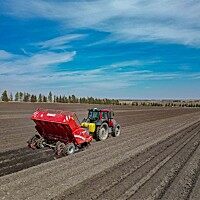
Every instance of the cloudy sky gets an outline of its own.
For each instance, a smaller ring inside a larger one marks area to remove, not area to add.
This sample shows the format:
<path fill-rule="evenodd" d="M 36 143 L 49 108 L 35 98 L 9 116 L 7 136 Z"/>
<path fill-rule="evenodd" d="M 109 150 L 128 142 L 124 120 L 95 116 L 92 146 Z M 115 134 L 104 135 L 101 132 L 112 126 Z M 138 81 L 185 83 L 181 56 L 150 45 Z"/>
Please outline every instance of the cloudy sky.
<path fill-rule="evenodd" d="M 89 96 L 115 98 L 157 99 L 168 98 L 200 98 L 200 1 L 196 0 L 123 0 L 76 1 L 46 0 L 2 0 L 0 4 L 0 92 L 6 89 L 13 92 L 24 91 L 35 93 L 47 93 L 51 91 L 55 94 L 74 94 L 78 96 Z"/>

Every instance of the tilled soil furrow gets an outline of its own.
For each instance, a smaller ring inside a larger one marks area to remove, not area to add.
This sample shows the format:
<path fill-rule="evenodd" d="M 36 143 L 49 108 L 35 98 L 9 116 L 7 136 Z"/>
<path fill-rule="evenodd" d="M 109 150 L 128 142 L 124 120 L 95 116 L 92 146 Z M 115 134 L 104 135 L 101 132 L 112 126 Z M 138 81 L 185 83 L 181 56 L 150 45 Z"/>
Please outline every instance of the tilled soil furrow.
<path fill-rule="evenodd" d="M 152 109 L 154 110 L 149 109 L 147 110 L 139 110 L 141 111 L 134 110 L 130 110 L 126 112 L 127 111 L 116 110 L 116 115 L 117 120 L 121 123 L 121 125 L 127 126 L 125 125 L 130 125 L 130 120 L 131 122 L 131 124 L 136 124 L 145 122 L 152 121 L 159 119 L 174 117 L 174 116 L 188 114 L 195 111 L 189 110 L 173 110 L 167 109 L 163 110 L 159 109 Z M 32 127 L 34 126 L 34 123 L 32 121 L 28 120 L 30 118 L 31 114 L 31 111 L 30 114 L 28 116 L 24 114 L 25 115 L 21 115 L 24 119 L 28 119 L 27 120 L 23 120 L 18 117 L 15 119 L 10 118 L 8 119 L 2 119 L 1 118 L 0 127 L 1 132 L 0 133 L 9 132 L 11 132 L 17 129 Z M 10 122 L 9 127 L 9 130 L 6 126 L 5 128 L 5 124 L 7 120 L 11 121 Z M 81 118 L 84 117 L 85 111 L 84 113 L 79 111 L 78 114 Z M 152 115 L 152 112 L 156 112 L 156 115 Z M 5 122 L 1 125 L 1 124 L 4 120 Z M 126 119 L 129 118 L 129 120 L 123 120 Z M 121 114 L 122 112 L 123 114 L 123 115 Z"/>
<path fill-rule="evenodd" d="M 200 196 L 200 188 L 199 190 L 200 186 L 200 169 L 199 169 L 196 175 L 196 179 L 193 184 L 193 187 L 191 191 L 190 195 L 188 199 L 191 200 L 199 200 Z"/>
<path fill-rule="evenodd" d="M 143 113 L 138 116 L 137 114 L 135 115 L 130 116 L 126 117 L 120 116 L 116 118 L 120 123 L 121 125 L 126 126 L 130 124 L 139 124 L 144 122 L 148 122 L 160 119 L 164 119 L 173 117 L 178 116 L 184 115 L 189 113 L 188 111 L 182 112 L 179 111 L 181 110 L 174 110 L 170 112 L 165 112 L 157 110 L 155 115 L 150 112 L 149 113 L 147 112 Z M 130 118 L 129 119 L 129 120 L 126 119 Z"/>
<path fill-rule="evenodd" d="M 0 126 L 4 131 L 4 129 L 6 130 L 10 130 L 10 128 L 12 128 L 24 126 L 33 124 L 33 122 L 29 120 L 31 119 L 29 118 L 25 118 L 25 117 L 22 119 L 17 119 L 19 118 L 15 119 L 1 119 L 0 122 Z M 9 127 L 5 125 L 8 125 L 9 123 Z"/>
<path fill-rule="evenodd" d="M 189 139 L 182 143 L 181 143 L 179 147 L 173 151 L 171 151 L 167 157 L 162 160 L 144 176 L 145 175 L 143 175 L 142 179 L 136 181 L 135 184 L 130 187 L 125 193 L 121 195 L 118 199 L 131 199 L 136 200 L 140 199 L 147 200 L 150 191 L 152 191 L 155 187 L 156 183 L 155 183 L 157 180 L 151 185 L 150 186 L 149 182 L 156 178 L 153 177 L 157 175 L 158 178 L 161 178 L 163 173 L 159 173 L 159 172 L 165 170 L 166 166 L 166 165 L 170 165 L 170 163 L 175 161 L 179 159 L 176 158 L 179 157 L 182 159 L 182 162 L 179 169 L 184 166 L 184 164 L 192 155 L 196 149 L 199 145 L 199 135 L 197 131 L 193 132 L 190 133 L 193 134 Z M 129 178 L 129 179 L 133 178 L 133 176 L 127 178 Z M 188 146 L 191 149 L 187 150 Z M 140 173 L 144 174 L 144 171 Z M 158 176 L 157 173 L 158 173 L 160 174 Z M 188 150 L 187 151 L 187 152 L 184 151 Z"/>
<path fill-rule="evenodd" d="M 16 170 L 17 171 L 27 168 L 27 166 L 35 166 L 36 165 L 42 163 L 42 162 L 41 158 L 38 163 L 38 160 L 39 154 L 42 154 L 42 150 L 36 150 L 34 151 L 25 149 L 21 149 L 20 151 L 16 151 L 20 154 L 16 155 L 14 155 L 10 158 L 16 157 L 17 160 L 13 161 L 11 161 L 13 168 L 11 167 L 9 167 L 5 169 L 0 170 L 0 176 L 7 174 L 12 173 Z M 105 143 L 104 145 L 104 151 L 106 147 L 108 150 L 112 151 L 112 148 L 116 148 L 115 143 L 116 143 L 115 138 L 113 140 L 108 143 L 110 144 L 105 146 Z M 95 152 L 91 153 L 95 156 L 89 158 L 91 159 L 89 160 L 96 159 L 96 151 L 102 151 L 102 144 L 99 143 L 99 146 L 97 142 L 95 145 L 96 145 Z M 27 155 L 31 160 L 29 164 L 30 165 L 25 164 L 24 167 L 22 166 L 16 168 L 14 164 L 19 162 L 22 163 L 24 162 L 25 163 L 28 158 L 27 159 Z M 52 154 L 46 155 L 44 162 L 45 162 L 49 161 L 53 159 L 53 151 Z M 130 126 L 128 129 L 125 126 L 124 130 L 126 133 L 127 134 L 132 134 L 132 130 Z M 134 137 L 134 138 L 129 140 L 129 143 L 131 143 L 131 141 L 137 141 L 137 137 L 139 140 L 140 136 L 139 134 Z M 125 141 L 121 144 L 120 145 L 126 144 L 126 147 L 124 148 L 129 148 L 129 146 L 127 142 L 125 137 Z M 147 133 L 146 136 L 147 139 L 150 136 L 148 135 L 152 136 L 152 133 Z M 3 154 L 5 159 L 8 160 L 8 159 L 5 154 L 1 153 Z M 29 153 L 27 153 L 27 151 L 32 151 Z M 17 159 L 20 158 L 21 156 L 21 159 Z M 156 126 L 153 127 L 156 128 Z M 193 125 L 191 128 L 192 129 Z M 142 144 L 141 142 L 140 145 Z M 25 151 L 24 153 L 22 152 Z M 161 129 L 160 131 L 162 131 Z M 30 153 L 30 157 L 29 155 Z M 144 142 L 145 144 L 145 141 Z M 35 152 L 35 155 L 34 153 Z M 2 164 L 3 166 L 3 163 Z"/>
<path fill-rule="evenodd" d="M 48 186 L 47 185 L 48 189 L 47 191 L 44 191 L 39 195 L 29 196 L 29 198 L 37 199 L 41 195 L 44 196 L 49 194 L 50 195 L 49 191 L 50 192 L 51 190 L 51 193 L 57 190 L 59 190 L 59 186 L 56 186 L 52 187 Z M 97 181 L 95 180 L 89 183 L 91 184 L 87 187 L 84 187 L 83 190 L 80 190 L 75 193 L 76 194 L 80 193 L 83 194 L 83 193 L 79 191 L 82 191 L 84 192 L 84 195 L 86 192 L 85 191 L 86 189 L 84 188 L 89 188 L 93 186 L 91 185 L 95 185 L 96 186 Z M 88 193 L 87 192 L 87 197 L 86 196 L 85 198 L 85 194 L 83 197 L 80 197 L 80 199 L 85 199 L 83 198 L 90 199 L 88 198 L 87 198 L 89 196 L 92 194 L 92 197 L 91 198 L 94 198 L 95 194 L 95 192 L 94 194 L 95 188 L 96 188 L 96 191 L 98 187 L 96 187 L 95 186 L 94 190 L 90 192 L 92 193 Z M 56 181 L 64 184 L 65 181 L 63 182 L 62 176 L 61 174 L 61 178 L 60 178 Z M 74 177 L 68 178 L 69 182 L 76 178 L 77 175 L 74 175 Z M 121 187 L 121 185 L 119 189 L 118 187 L 118 190 L 114 191 L 114 194 L 116 194 L 116 193 Z M 115 195 L 114 198 L 112 194 L 111 199 L 115 199 Z M 109 176 L 107 175 L 109 174 L 104 174 L 105 177 Z M 75 194 L 75 199 L 78 199 L 76 195 Z M 65 183 L 67 188 L 67 185 L 69 188 L 68 184 Z M 98 162 L 97 164 L 97 168 L 99 166 Z M 108 183 L 111 180 L 107 180 Z M 85 170 L 81 170 L 79 171 L 83 171 Z M 107 198 L 103 198 L 101 199 L 105 199 Z M 95 168 L 94 164 L 93 167 Z M 104 162 L 103 160 L 102 162 Z M 71 197 L 70 198 L 71 200 Z"/>
<path fill-rule="evenodd" d="M 20 156 L 22 156 L 33 152 L 33 150 L 27 147 L 23 147 L 25 148 L 21 148 L 13 150 L 5 151 L 0 153 L 0 163 L 3 163 L 4 161 L 19 157 Z M 38 151 L 40 151 L 39 149 Z"/>
<path fill-rule="evenodd" d="M 14 156 L 16 157 L 25 155 L 31 151 L 31 152 L 33 151 L 27 148 L 22 148 L 24 149 L 20 149 L 12 151 L 4 152 L 0 154 L 0 156 L 3 156 L 5 160 L 6 159 L 7 159 Z M 131 137 L 128 135 L 132 135 L 133 136 L 132 130 L 134 126 L 128 126 L 130 127 L 125 127 L 123 128 L 124 134 L 123 139 L 124 137 L 124 144 L 126 144 L 126 137 L 127 139 Z M 111 137 L 107 143 L 104 143 L 104 148 L 108 147 L 109 148 L 115 145 L 117 139 L 119 139 L 120 138 L 115 138 L 112 140 L 111 141 Z M 102 143 L 95 143 L 95 150 L 98 151 L 102 149 Z M 131 141 L 133 140 L 136 141 L 137 141 L 137 138 L 140 138 L 140 132 L 137 132 L 135 136 L 132 140 L 131 140 L 129 139 L 129 143 Z M 160 123 L 152 125 L 153 128 L 155 129 L 160 126 Z M 148 137 L 148 135 L 152 136 L 151 133 L 146 132 L 146 137 Z M 159 129 L 160 132 L 162 132 L 162 129 Z M 35 152 L 39 151 L 40 150 L 36 150 Z M 149 127 L 146 128 L 149 129 Z M 96 157 L 95 154 L 94 156 Z"/>
<path fill-rule="evenodd" d="M 198 132 L 192 145 L 189 141 L 187 145 L 183 144 L 183 148 L 179 149 L 171 155 L 156 166 L 147 176 L 148 177 L 144 177 L 144 181 L 140 184 L 138 184 L 138 183 L 130 188 L 126 193 L 122 195 L 119 199 L 130 199 L 134 200 L 141 199 L 145 200 L 150 199 L 162 199 L 162 196 L 166 189 L 173 181 L 173 180 L 185 164 L 188 161 L 195 151 L 199 146 L 199 134 Z M 157 188 L 158 190 L 158 194 L 152 198 L 152 196 L 149 196 L 153 190 L 153 194 L 156 190 Z M 159 192 L 159 189 L 160 185 L 161 187 L 162 185 L 161 189 Z M 168 180 L 164 183 L 163 180 Z M 171 175 L 170 172 L 174 172 Z M 162 176 L 165 175 L 165 177 Z"/>
<path fill-rule="evenodd" d="M 43 151 L 33 151 L 26 154 L 19 155 L 13 156 L 9 158 L 6 158 L 0 161 L 0 171 L 3 168 L 7 167 L 11 167 L 11 166 L 16 164 L 16 163 L 20 162 L 24 163 L 23 162 L 28 160 L 30 159 L 34 159 L 36 157 L 40 157 L 40 155 L 46 154 L 46 156 L 50 155 L 52 153 L 46 153 L 52 151 L 48 148 L 49 149 L 43 149 Z"/>
<path fill-rule="evenodd" d="M 0 176 L 5 176 L 5 175 L 14 173 L 22 170 L 31 167 L 38 165 L 42 163 L 44 163 L 54 159 L 53 155 L 50 159 L 50 157 L 45 157 L 37 158 L 36 160 L 36 158 L 25 163 L 24 162 L 22 163 L 20 162 L 15 165 L 14 165 L 10 167 L 2 168 L 4 169 L 0 170 Z"/>
<path fill-rule="evenodd" d="M 194 115 L 188 117 L 188 115 L 174 118 L 147 123 L 130 127 L 124 130 L 124 134 L 117 138 L 110 138 L 104 142 L 95 143 L 87 150 L 83 152 L 51 162 L 40 165 L 14 174 L 1 177 L 1 189 L 0 196 L 4 196 L 8 199 L 12 199 L 13 197 L 21 199 L 24 198 L 36 199 L 41 198 L 49 198 L 56 195 L 77 184 L 109 168 L 123 160 L 132 157 L 142 150 L 153 144 L 158 143 L 161 139 L 174 134 L 183 126 L 190 124 L 198 118 Z M 130 132 L 126 133 L 129 128 Z M 139 134 L 139 137 L 134 137 Z M 12 193 L 8 193 L 12 190 Z M 131 141 L 129 141 L 131 137 Z"/>
<path fill-rule="evenodd" d="M 141 145 L 142 142 L 147 141 L 154 141 L 153 144 L 158 143 L 162 137 L 166 138 L 165 134 L 168 135 L 174 135 L 177 131 L 173 132 L 175 127 L 180 130 L 184 123 L 181 123 L 177 121 L 174 124 L 173 119 L 168 120 L 163 120 L 157 122 L 151 123 L 147 123 L 145 127 L 139 125 L 137 129 L 141 131 L 140 139 L 136 140 L 135 141 L 137 145 L 130 145 L 127 150 L 123 150 L 124 145 L 121 146 L 120 142 L 120 138 L 114 138 L 112 139 L 117 142 L 113 144 L 115 148 L 113 148 L 114 152 L 110 151 L 105 154 L 106 150 L 104 152 L 104 145 L 108 146 L 109 151 L 109 144 L 112 140 L 108 140 L 102 143 L 97 143 L 85 152 L 64 158 L 59 161 L 48 163 L 48 167 L 44 166 L 39 166 L 31 169 L 31 173 L 25 171 L 22 173 L 16 174 L 16 176 L 6 177 L 6 175 L 4 179 L 1 179 L 2 185 L 1 184 L 2 193 L 1 195 L 12 188 L 13 194 L 15 194 L 15 198 L 22 198 L 22 196 L 35 195 L 36 189 L 39 196 L 45 196 L 49 191 L 49 189 L 45 191 L 42 187 L 38 187 L 38 183 L 44 182 L 46 188 L 51 188 L 51 193 L 53 192 L 60 191 L 60 185 L 64 184 L 66 186 L 63 189 L 70 187 L 74 181 L 76 181 L 77 172 L 85 171 L 86 172 L 95 173 L 96 174 L 99 170 L 103 171 L 101 168 L 97 170 L 98 166 L 102 165 L 105 165 L 103 169 L 108 166 L 112 163 L 116 162 L 117 163 L 124 158 L 130 157 L 130 155 L 135 155 L 137 151 L 141 151 L 141 149 L 144 149 L 149 146 L 149 142 L 145 145 Z M 80 158 L 82 163 L 88 163 L 85 165 L 80 165 Z M 88 166 L 94 166 L 88 172 Z M 153 136 L 149 138 L 145 136 L 146 134 Z M 93 155 L 94 152 L 94 159 L 91 159 L 90 155 Z M 172 123 L 175 125 L 172 127 L 168 127 Z M 155 128 L 159 123 L 159 126 L 155 132 Z M 73 165 L 72 170 L 68 170 L 71 169 L 71 165 Z M 88 176 L 88 173 L 83 173 L 87 176 Z M 173 133 L 169 133 L 170 130 Z M 101 151 L 97 149 L 100 148 L 102 152 Z M 64 181 L 68 179 L 68 182 Z M 24 174 L 22 176 L 19 174 Z M 102 153 L 104 156 L 102 157 Z M 40 167 L 41 169 L 38 171 Z M 19 176 L 21 177 L 19 180 Z M 162 122 L 164 125 L 163 127 Z M 165 127 L 165 129 L 162 128 Z"/>
<path fill-rule="evenodd" d="M 126 189 L 127 178 L 132 182 L 134 178 L 136 182 L 141 179 L 140 172 L 142 170 L 144 170 L 145 166 L 149 166 L 148 167 L 146 172 L 148 172 L 150 167 L 156 166 L 155 164 L 160 162 L 160 159 L 164 159 L 167 153 L 168 156 L 173 150 L 183 143 L 183 142 L 189 138 L 193 138 L 195 136 L 190 133 L 195 133 L 199 126 L 200 125 L 194 125 L 180 132 L 164 141 L 151 148 L 144 153 L 142 153 L 132 159 L 122 163 L 122 164 L 103 172 L 103 173 L 91 178 L 90 180 L 87 180 L 73 188 L 67 191 L 59 198 L 64 199 L 70 198 L 71 199 L 97 199 L 95 198 L 102 199 L 114 199 L 118 197 L 121 193 L 125 192 L 127 188 Z M 160 156 L 159 159 L 155 156 Z"/>
<path fill-rule="evenodd" d="M 5 151 L 10 149 L 14 149 L 18 148 L 23 147 L 27 140 L 34 132 L 34 123 L 30 119 L 31 114 L 34 110 L 36 105 L 30 104 L 28 107 L 33 109 L 29 116 L 24 116 L 27 114 L 25 109 L 24 111 L 24 115 L 21 111 L 20 113 L 24 118 L 18 118 L 0 119 L 0 138 L 1 142 L 0 147 L 1 151 Z M 124 111 L 120 106 L 114 106 L 117 120 L 123 126 L 127 126 L 131 125 L 141 124 L 148 121 L 154 121 L 156 120 L 170 118 L 170 117 L 188 115 L 191 113 L 197 114 L 199 109 L 191 109 L 175 108 L 171 109 L 167 108 L 154 108 L 156 109 L 142 108 L 144 109 L 132 107 L 127 106 Z M 74 111 L 78 111 L 76 115 L 80 116 L 80 121 L 87 113 L 86 109 L 83 113 L 83 110 L 90 106 L 90 105 L 51 105 L 42 105 L 42 107 L 51 106 L 49 107 L 59 108 L 63 107 L 64 110 L 68 109 Z M 26 106 L 22 104 L 19 106 L 22 112 L 23 110 L 23 106 Z M 23 127 L 26 126 L 28 127 L 22 129 L 19 127 Z M 10 107 L 6 108 L 9 112 Z M 9 115 L 13 115 L 10 112 Z M 12 108 L 15 110 L 17 108 Z M 8 105 L 11 106 L 13 105 Z"/>
<path fill-rule="evenodd" d="M 0 153 L 0 167 L 2 168 L 7 166 L 7 168 L 9 168 L 19 162 L 24 163 L 22 162 L 26 162 L 29 159 L 33 160 L 32 161 L 33 166 L 37 164 L 34 163 L 35 158 L 34 160 L 35 156 L 36 158 L 40 156 L 40 154 L 44 154 L 44 149 L 39 149 L 33 150 L 27 147 L 25 148 L 23 148 Z M 49 157 L 49 159 L 47 158 L 46 160 L 52 160 L 52 156 L 54 153 L 51 149 L 48 150 L 52 152 L 51 155 L 46 154 L 46 157 L 50 156 Z M 1 169 L 0 172 L 4 170 L 5 169 Z M 123 129 L 126 131 L 126 128 Z M 115 142 L 114 139 L 113 142 Z M 45 160 L 43 161 L 45 162 Z"/>
<path fill-rule="evenodd" d="M 50 161 L 56 158 L 51 154 L 52 155 L 44 155 L 40 157 L 41 156 L 37 157 L 36 156 L 33 160 L 32 158 L 28 160 L 26 158 L 26 162 L 25 159 L 19 160 L 19 162 L 15 162 L 8 166 L 4 167 L 3 166 L 0 170 L 0 177 L 3 176 L 20 171 L 24 169 L 26 169 L 40 164 L 43 163 Z"/>
<path fill-rule="evenodd" d="M 29 158 L 28 157 L 32 160 L 32 166 L 35 166 L 37 163 L 40 164 L 35 158 L 39 157 L 40 156 L 38 155 L 43 153 L 43 150 L 36 150 L 34 151 L 30 149 L 26 148 L 21 148 L 23 149 L 14 150 L 6 152 L 0 153 L 0 167 L 4 167 L 4 165 L 8 165 L 7 163 L 10 163 L 8 167 L 13 174 L 14 170 L 9 167 L 11 164 L 12 166 L 19 162 L 27 162 L 25 161 Z M 133 136 L 132 130 L 133 126 L 128 126 L 130 127 L 124 127 L 123 130 L 126 134 L 124 145 L 126 142 L 126 136 L 127 138 L 129 137 L 128 134 L 132 134 Z M 115 143 L 116 143 L 115 138 L 113 140 L 109 142 L 109 145 L 105 145 L 104 149 L 106 148 L 110 148 L 112 145 L 114 149 Z M 44 159 L 44 163 L 45 162 L 52 160 L 52 155 L 47 155 L 45 156 L 48 158 Z M 96 147 L 96 151 L 98 151 L 102 148 L 100 143 L 95 143 Z M 132 140 L 137 141 L 137 138 L 140 138 L 140 136 L 138 133 L 134 138 L 129 140 L 129 144 Z M 9 174 L 9 170 L 6 169 L 6 173 L 4 173 L 5 169 L 1 169 L 0 172 L 2 171 L 1 175 L 0 176 L 5 174 Z M 21 167 L 20 169 L 19 167 L 15 169 L 18 171 L 24 169 Z M 152 136 L 151 132 L 150 134 L 147 133 L 146 137 L 148 137 L 148 134 Z M 95 152 L 93 152 L 94 156 L 95 159 L 96 157 Z M 159 125 L 155 126 L 153 127 L 155 128 L 159 126 Z M 35 163 L 34 164 L 34 159 L 37 162 Z M 25 167 L 26 168 L 27 168 L 26 164 Z M 127 146 L 126 149 L 128 146 L 127 144 Z M 160 131 L 162 131 L 161 129 Z M 5 163 L 4 161 L 5 159 Z M 53 152 L 52 153 L 53 155 Z"/>
<path fill-rule="evenodd" d="M 0 133 L 11 131 L 14 131 L 18 129 L 22 129 L 26 128 L 33 127 L 34 123 L 32 123 L 31 121 L 27 121 L 22 124 L 20 126 L 19 124 L 17 125 L 18 124 L 13 124 L 9 126 L 9 130 L 7 126 L 6 128 L 5 125 L 0 126 L 1 132 Z"/>
<path fill-rule="evenodd" d="M 20 157 L 25 156 L 29 154 L 37 154 L 43 151 L 40 149 L 38 149 L 35 151 L 27 147 L 23 147 L 25 148 L 21 148 L 14 150 L 13 150 L 2 152 L 0 154 L 0 163 L 1 163 L 5 160 L 9 160 L 14 158 L 17 159 Z"/>
<path fill-rule="evenodd" d="M 186 164 L 179 172 L 177 176 L 175 176 L 174 180 L 170 186 L 168 187 L 166 191 L 162 197 L 163 200 L 169 199 L 178 200 L 180 199 L 185 200 L 189 199 L 191 193 L 194 187 L 198 177 L 200 169 L 200 145 L 196 151 L 195 151 L 193 156 L 191 156 L 191 157 Z"/>
<path fill-rule="evenodd" d="M 2 176 L 16 172 L 33 166 L 50 161 L 54 159 L 54 155 L 48 148 L 46 151 L 42 151 L 37 153 L 37 154 L 33 152 L 23 156 L 18 157 L 14 158 L 16 159 L 6 160 L 6 162 L 0 163 L 0 176 Z M 34 154 L 34 158 L 33 156 Z"/>

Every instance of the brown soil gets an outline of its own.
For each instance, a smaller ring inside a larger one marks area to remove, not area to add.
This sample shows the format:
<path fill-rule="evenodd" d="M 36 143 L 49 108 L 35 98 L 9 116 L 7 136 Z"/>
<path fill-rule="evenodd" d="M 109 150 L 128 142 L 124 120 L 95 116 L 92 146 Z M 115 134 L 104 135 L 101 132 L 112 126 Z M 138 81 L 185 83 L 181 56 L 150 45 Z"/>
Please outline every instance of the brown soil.
<path fill-rule="evenodd" d="M 30 136 L 34 134 L 34 123 L 29 119 L 31 114 L 36 107 L 42 107 L 65 110 L 75 111 L 81 119 L 85 116 L 90 105 L 58 104 L 16 104 L 0 104 L 0 172 L 0 199 L 100 199 L 190 199 L 200 199 L 199 189 L 200 181 L 199 175 L 200 171 L 200 112 L 198 109 L 168 108 L 146 108 L 127 106 L 110 106 L 116 113 L 116 118 L 122 126 L 122 134 L 116 138 L 111 137 L 103 142 L 93 142 L 90 148 L 70 156 L 57 159 L 54 158 L 54 154 L 51 149 L 31 150 L 26 147 L 26 142 Z"/>

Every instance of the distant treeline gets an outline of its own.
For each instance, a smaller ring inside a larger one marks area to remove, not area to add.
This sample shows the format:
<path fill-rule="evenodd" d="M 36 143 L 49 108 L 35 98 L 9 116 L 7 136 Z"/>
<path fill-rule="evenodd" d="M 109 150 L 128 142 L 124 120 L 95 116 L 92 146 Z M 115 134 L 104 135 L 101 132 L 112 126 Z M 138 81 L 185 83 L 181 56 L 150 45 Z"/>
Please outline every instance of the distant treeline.
<path fill-rule="evenodd" d="M 120 104 L 119 100 L 113 99 L 106 99 L 108 98 L 103 99 L 91 97 L 76 97 L 75 95 L 71 95 L 67 96 L 66 95 L 62 95 L 56 96 L 58 95 L 53 95 L 51 91 L 50 91 L 48 95 L 46 96 L 42 94 L 37 95 L 28 93 L 26 92 L 17 92 L 13 95 L 12 93 L 8 94 L 9 93 L 5 90 L 2 94 L 1 97 L 1 101 L 6 102 L 13 102 L 11 101 L 20 102 L 40 102 L 59 103 L 79 103 L 98 104 L 105 104 L 120 105 Z"/>
<path fill-rule="evenodd" d="M 58 95 L 53 95 L 51 91 L 50 91 L 48 95 L 46 96 L 42 94 L 37 95 L 28 93 L 26 92 L 17 92 L 13 95 L 12 93 L 8 93 L 5 89 L 1 96 L 0 101 L 7 102 L 13 102 L 11 101 L 18 102 L 39 102 L 60 103 L 78 103 L 99 104 L 120 105 L 145 106 L 149 106 L 164 107 L 200 107 L 200 102 L 184 102 L 176 100 L 172 100 L 169 102 L 160 101 L 156 102 L 144 101 L 139 100 L 137 101 L 124 101 L 113 99 L 109 99 L 105 98 L 103 99 L 91 97 L 77 97 L 74 95 L 68 95 L 70 96 L 65 95 L 61 95 L 57 96 Z"/>
<path fill-rule="evenodd" d="M 189 103 L 182 102 L 178 103 L 172 101 L 172 102 L 167 103 L 161 102 L 163 103 L 155 102 L 132 102 L 131 105 L 134 106 L 150 106 L 165 107 L 200 107 L 200 104 L 198 103 L 191 102 Z M 123 103 L 123 105 L 127 105 L 127 103 Z"/>

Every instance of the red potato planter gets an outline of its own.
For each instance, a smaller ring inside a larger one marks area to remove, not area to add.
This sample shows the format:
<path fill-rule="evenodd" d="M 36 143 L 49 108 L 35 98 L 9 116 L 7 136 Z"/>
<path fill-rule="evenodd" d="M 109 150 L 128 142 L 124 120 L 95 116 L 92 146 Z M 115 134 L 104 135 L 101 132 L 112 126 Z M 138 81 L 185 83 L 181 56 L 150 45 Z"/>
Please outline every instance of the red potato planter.
<path fill-rule="evenodd" d="M 74 152 L 84 148 L 88 146 L 93 139 L 91 135 L 83 128 L 79 124 L 78 118 L 76 117 L 75 113 L 71 112 L 65 112 L 61 111 L 49 110 L 37 109 L 33 114 L 31 118 L 36 124 L 35 128 L 39 134 L 32 137 L 28 142 L 28 146 L 33 149 L 40 148 L 44 148 L 42 147 L 48 146 L 55 149 L 55 153 L 58 155 L 69 155 L 74 153 Z"/>

